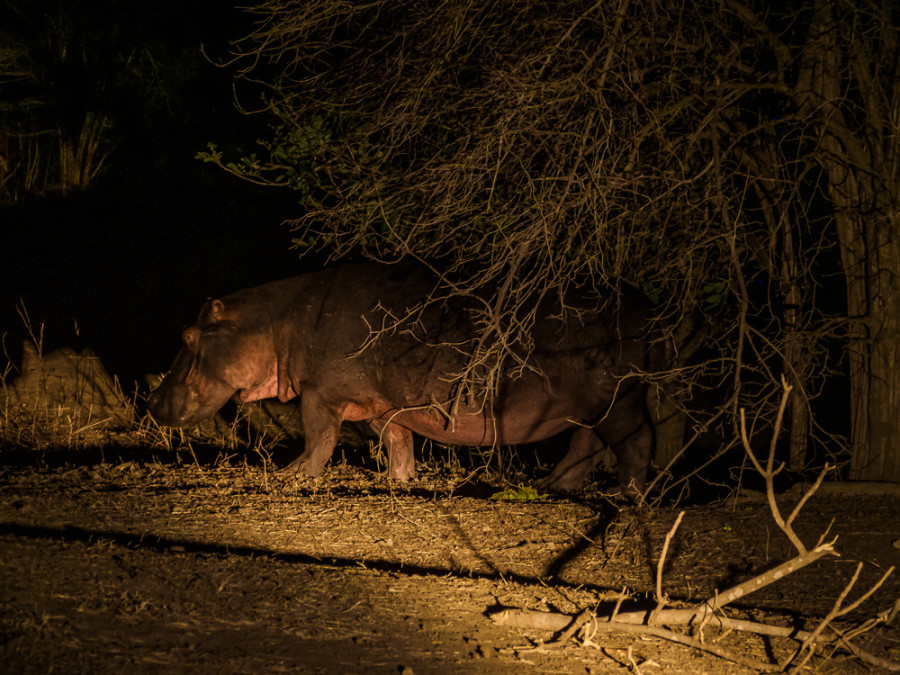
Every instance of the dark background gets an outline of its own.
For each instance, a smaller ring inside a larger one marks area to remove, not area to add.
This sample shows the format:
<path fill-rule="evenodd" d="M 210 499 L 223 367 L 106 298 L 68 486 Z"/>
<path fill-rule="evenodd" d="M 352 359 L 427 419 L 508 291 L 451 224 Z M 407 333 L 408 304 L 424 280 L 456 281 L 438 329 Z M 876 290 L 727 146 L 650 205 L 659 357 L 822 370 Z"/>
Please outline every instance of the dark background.
<path fill-rule="evenodd" d="M 17 364 L 27 332 L 16 306 L 25 308 L 36 333 L 43 323 L 45 352 L 63 346 L 92 348 L 127 391 L 147 373 L 166 370 L 178 349 L 180 328 L 192 322 L 205 299 L 298 273 L 311 266 L 290 249 L 291 233 L 281 222 L 296 208 L 290 192 L 251 185 L 194 158 L 211 140 L 230 153 L 254 149 L 256 136 L 264 133 L 262 117 L 242 114 L 235 105 L 234 69 L 210 63 L 227 59 L 229 42 L 250 32 L 253 18 L 223 2 L 102 2 L 81 8 L 33 0 L 2 3 L 0 27 L 39 47 L 63 20 L 67 36 L 83 53 L 74 63 L 52 64 L 59 72 L 43 72 L 41 82 L 7 84 L 0 96 L 7 103 L 36 96 L 50 102 L 42 109 L 48 123 L 82 119 L 88 109 L 111 116 L 114 150 L 102 173 L 87 191 L 67 196 L 41 195 L 0 209 L 0 327 L 8 354 Z M 136 84 L 122 75 L 123 64 L 140 56 L 157 69 Z M 244 103 L 259 103 L 259 92 L 247 90 Z"/>

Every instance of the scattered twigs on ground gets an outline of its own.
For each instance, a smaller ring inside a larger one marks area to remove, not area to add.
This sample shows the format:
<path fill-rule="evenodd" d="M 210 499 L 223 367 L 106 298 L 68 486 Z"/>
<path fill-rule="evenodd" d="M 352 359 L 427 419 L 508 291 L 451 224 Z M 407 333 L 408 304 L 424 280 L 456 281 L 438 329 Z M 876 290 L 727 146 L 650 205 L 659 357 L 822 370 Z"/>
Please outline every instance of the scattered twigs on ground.
<path fill-rule="evenodd" d="M 599 632 L 614 632 L 652 636 L 685 645 L 764 672 L 788 671 L 796 673 L 804 669 L 818 648 L 828 645 L 848 652 L 866 663 L 894 672 L 900 672 L 900 663 L 871 654 L 853 643 L 852 639 L 894 619 L 900 608 L 900 600 L 887 610 L 851 629 L 840 629 L 831 625 L 833 621 L 855 610 L 881 587 L 894 569 L 888 569 L 872 587 L 851 603 L 844 604 L 860 576 L 862 564 L 858 565 L 855 573 L 835 601 L 831 611 L 810 631 L 727 617 L 722 611 L 725 606 L 787 576 L 827 555 L 839 555 L 834 548 L 835 540 L 824 544 L 825 532 L 814 547 L 808 549 L 794 530 L 793 524 L 801 510 L 819 487 L 830 467 L 826 467 L 785 519 L 775 497 L 774 478 L 784 466 L 776 466 L 775 452 L 785 410 L 792 387 L 782 378 L 783 393 L 764 467 L 753 452 L 746 427 L 744 410 L 740 410 L 740 435 L 745 451 L 756 469 L 765 480 L 768 501 L 773 519 L 798 551 L 796 556 L 763 573 L 714 595 L 701 604 L 681 609 L 665 609 L 669 599 L 663 591 L 663 573 L 670 546 L 682 519 L 683 511 L 668 532 L 657 564 L 655 608 L 651 610 L 621 611 L 623 593 L 613 611 L 606 615 L 583 611 L 577 615 L 512 608 L 505 608 L 488 614 L 495 623 L 512 627 L 544 629 L 561 633 L 551 644 L 557 646 L 579 635 L 584 646 L 592 646 L 591 638 Z M 702 629 L 711 627 L 795 640 L 800 644 L 779 663 L 766 663 L 747 658 L 702 637 Z M 671 630 L 675 626 L 690 626 L 700 639 Z"/>
<path fill-rule="evenodd" d="M 761 574 L 724 591 L 718 593 L 701 605 L 699 613 L 713 612 L 724 607 L 728 604 L 787 576 L 826 555 L 839 555 L 833 548 L 834 542 L 817 545 L 813 550 L 801 553 L 795 557 Z"/>
<path fill-rule="evenodd" d="M 830 543 L 821 545 L 754 578 L 716 595 L 702 604 L 689 608 L 620 612 L 618 608 L 609 614 L 592 616 L 583 611 L 577 615 L 505 607 L 488 615 L 496 623 L 510 627 L 565 631 L 550 644 L 557 646 L 580 632 L 585 636 L 591 636 L 598 632 L 617 632 L 653 636 L 693 647 L 765 672 L 784 670 L 801 653 L 805 656 L 799 666 L 805 665 L 817 646 L 832 644 L 844 649 L 869 664 L 900 673 L 900 664 L 869 653 L 850 642 L 850 638 L 860 634 L 859 630 L 842 632 L 828 625 L 832 620 L 853 610 L 879 588 L 891 571 L 886 572 L 875 586 L 855 602 L 845 608 L 840 607 L 852 584 L 842 594 L 832 611 L 813 631 L 809 631 L 728 617 L 718 611 L 728 603 L 743 597 L 806 566 L 827 554 L 836 554 Z M 797 640 L 803 643 L 784 663 L 776 665 L 749 661 L 718 645 L 698 640 L 662 627 L 699 625 Z M 867 631 L 885 622 L 890 610 L 865 623 Z"/>
<path fill-rule="evenodd" d="M 791 673 L 800 672 L 813 655 L 817 640 L 828 628 L 832 621 L 854 610 L 880 588 L 893 571 L 893 567 L 889 568 L 875 584 L 855 601 L 846 606 L 842 606 L 844 601 L 858 580 L 862 569 L 862 563 L 858 563 L 853 576 L 842 591 L 829 612 L 809 635 L 803 638 L 803 642 L 783 663 L 784 671 L 795 660 L 800 659 L 791 669 Z M 865 632 L 858 628 L 844 635 L 833 628 L 835 636 L 832 641 L 837 640 L 841 645 L 846 647 L 850 646 L 849 633 L 855 636 Z M 857 656 L 870 663 L 880 662 L 885 663 L 891 663 L 859 650 L 850 650 Z M 865 630 L 870 630 L 880 623 L 877 619 L 873 622 L 866 622 L 867 626 Z M 890 669 L 900 671 L 900 662 Z"/>

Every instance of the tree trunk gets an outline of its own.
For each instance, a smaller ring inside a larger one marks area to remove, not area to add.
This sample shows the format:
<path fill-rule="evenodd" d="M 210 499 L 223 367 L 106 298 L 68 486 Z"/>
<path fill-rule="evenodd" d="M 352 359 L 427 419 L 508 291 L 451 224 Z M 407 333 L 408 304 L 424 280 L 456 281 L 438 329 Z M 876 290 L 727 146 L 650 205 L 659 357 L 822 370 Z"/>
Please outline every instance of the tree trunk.
<path fill-rule="evenodd" d="M 861 479 L 900 481 L 900 282 L 900 243 L 896 229 L 900 223 L 894 213 L 889 213 L 882 222 L 873 224 L 875 245 L 871 263 L 871 345 L 869 349 L 868 411 L 868 443 L 860 453 L 854 455 L 851 470 L 852 477 Z"/>
<path fill-rule="evenodd" d="M 847 371 L 849 379 L 851 478 L 861 478 L 858 468 L 869 463 L 870 426 L 869 420 L 870 387 L 871 367 L 869 329 L 867 322 L 868 308 L 864 262 L 866 253 L 861 230 L 863 225 L 855 219 L 839 214 L 835 218 L 840 244 L 841 260 L 845 280 L 848 323 L 846 351 L 847 355 Z"/>
<path fill-rule="evenodd" d="M 899 44 L 890 20 L 890 6 L 885 3 L 873 5 L 874 12 L 884 14 L 870 33 L 860 29 L 844 35 L 848 21 L 834 22 L 831 1 L 817 2 L 794 96 L 801 112 L 816 121 L 820 133 L 817 160 L 827 174 L 829 195 L 833 208 L 846 284 L 849 327 L 847 344 L 851 402 L 851 478 L 863 479 L 900 480 L 900 352 L 900 245 L 895 207 L 900 197 L 898 119 L 900 92 L 893 55 Z M 846 90 L 857 87 L 862 105 L 845 117 Z M 862 22 L 869 17 L 858 11 L 853 18 Z"/>

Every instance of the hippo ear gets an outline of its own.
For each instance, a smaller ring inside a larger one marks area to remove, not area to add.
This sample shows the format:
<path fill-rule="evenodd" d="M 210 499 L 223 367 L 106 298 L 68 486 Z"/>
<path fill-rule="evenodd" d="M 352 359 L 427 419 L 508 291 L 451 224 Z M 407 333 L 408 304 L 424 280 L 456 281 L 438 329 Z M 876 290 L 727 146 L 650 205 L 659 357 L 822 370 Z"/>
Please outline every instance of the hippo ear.
<path fill-rule="evenodd" d="M 211 320 L 216 322 L 221 321 L 224 317 L 225 313 L 225 309 L 224 305 L 222 301 L 218 299 L 214 299 L 211 304 L 210 309 L 210 316 Z"/>

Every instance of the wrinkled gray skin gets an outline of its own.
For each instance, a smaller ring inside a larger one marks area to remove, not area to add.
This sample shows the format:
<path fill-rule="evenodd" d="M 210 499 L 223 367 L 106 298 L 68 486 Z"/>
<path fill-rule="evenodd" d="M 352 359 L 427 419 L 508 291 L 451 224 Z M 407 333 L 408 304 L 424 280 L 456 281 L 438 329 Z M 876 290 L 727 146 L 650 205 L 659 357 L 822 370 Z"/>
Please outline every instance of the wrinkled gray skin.
<path fill-rule="evenodd" d="M 386 332 L 373 340 L 370 331 L 389 324 L 386 309 L 396 319 L 427 297 L 436 281 L 421 269 L 400 265 L 353 264 L 279 281 L 206 302 L 196 323 L 182 332 L 183 345 L 169 373 L 148 400 L 152 416 L 163 425 L 189 426 L 213 414 L 236 392 L 243 402 L 275 397 L 283 401 L 299 398 L 306 443 L 305 452 L 285 469 L 318 476 L 331 456 L 343 421 L 367 421 L 385 443 L 391 477 L 405 481 L 415 476 L 412 432 L 442 443 L 462 445 L 516 444 L 543 440 L 575 425 L 568 454 L 542 483 L 545 488 L 567 490 L 580 488 L 598 462 L 605 441 L 617 455 L 619 482 L 640 487 L 645 483 L 653 435 L 646 421 L 644 403 L 645 387 L 638 377 L 622 377 L 647 367 L 646 311 L 640 298 L 625 298 L 615 315 L 567 312 L 567 323 L 560 322 L 558 306 L 542 302 L 533 334 L 534 348 L 527 371 L 503 378 L 494 402 L 482 407 L 470 398 L 452 423 L 433 403 L 447 409 L 453 394 L 448 376 L 462 371 L 466 359 L 456 345 L 471 344 L 475 331 L 469 322 L 473 305 L 458 301 L 435 303 L 417 324 Z M 579 307 L 578 298 L 570 298 L 566 305 Z"/>

